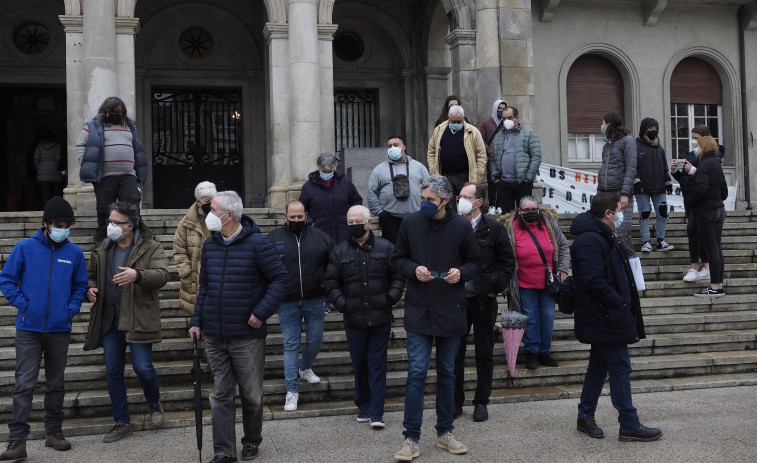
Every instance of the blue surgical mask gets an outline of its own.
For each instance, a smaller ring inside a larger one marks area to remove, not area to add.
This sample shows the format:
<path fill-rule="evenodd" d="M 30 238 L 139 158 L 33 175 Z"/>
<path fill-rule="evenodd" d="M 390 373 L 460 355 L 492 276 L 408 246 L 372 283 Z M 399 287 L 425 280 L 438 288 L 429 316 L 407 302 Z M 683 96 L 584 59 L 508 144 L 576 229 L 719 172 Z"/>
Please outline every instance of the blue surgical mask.
<path fill-rule="evenodd" d="M 698 156 L 700 151 L 698 146 L 697 148 L 696 148 L 693 150 L 694 154 Z"/>
<path fill-rule="evenodd" d="M 428 219 L 432 219 L 439 211 L 439 207 L 432 202 L 428 201 L 422 201 L 420 209 L 422 215 Z"/>
<path fill-rule="evenodd" d="M 455 131 L 459 131 L 462 130 L 463 126 L 463 122 L 459 122 L 455 123 L 451 122 L 450 121 L 449 128 Z"/>
<path fill-rule="evenodd" d="M 319 173 L 320 177 L 325 181 L 331 180 L 333 178 L 334 174 L 334 172 L 327 173 L 321 172 Z"/>
<path fill-rule="evenodd" d="M 70 233 L 70 229 L 66 228 L 59 228 L 51 227 L 49 234 L 50 238 L 57 243 L 61 243 L 68 237 Z"/>
<path fill-rule="evenodd" d="M 393 146 L 388 149 L 387 154 L 388 152 L 388 158 L 393 161 L 395 161 L 399 160 L 402 156 L 402 151 L 400 147 L 395 147 Z"/>
<path fill-rule="evenodd" d="M 601 133 L 604 135 L 606 134 L 604 125 L 601 125 L 600 128 Z"/>
<path fill-rule="evenodd" d="M 624 218 L 624 216 L 623 211 L 621 211 L 617 213 L 617 220 L 613 221 L 614 226 L 616 230 L 620 228 L 623 222 Z"/>
<path fill-rule="evenodd" d="M 496 113 L 497 117 L 499 118 L 503 117 L 502 116 L 503 111 L 501 110 L 497 110 Z"/>

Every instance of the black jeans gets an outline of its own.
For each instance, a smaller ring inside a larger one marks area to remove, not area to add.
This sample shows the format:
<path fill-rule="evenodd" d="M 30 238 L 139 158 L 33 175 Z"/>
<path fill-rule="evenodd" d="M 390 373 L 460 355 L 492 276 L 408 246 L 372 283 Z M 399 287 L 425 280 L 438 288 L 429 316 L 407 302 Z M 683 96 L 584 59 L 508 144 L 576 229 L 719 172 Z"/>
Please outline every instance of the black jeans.
<path fill-rule="evenodd" d="M 398 232 L 403 220 L 401 217 L 397 217 L 386 211 L 382 211 L 379 215 L 379 225 L 382 231 L 382 237 L 395 245 L 398 233 Z"/>
<path fill-rule="evenodd" d="M 726 217 L 726 213 L 724 207 L 701 213 L 696 214 L 696 224 L 699 234 L 699 239 L 706 252 L 710 266 L 710 280 L 711 284 L 719 284 L 723 283 L 724 275 L 724 261 L 721 242 L 723 225 Z"/>
<path fill-rule="evenodd" d="M 63 404 L 65 392 L 64 387 L 64 372 L 67 362 L 67 353 L 70 340 L 70 332 L 63 332 L 43 333 L 16 329 L 15 339 L 16 363 L 14 388 L 12 394 L 13 405 L 12 418 L 8 424 L 9 430 L 9 440 L 26 441 L 30 430 L 28 422 L 32 408 L 33 393 L 38 381 L 41 362 L 43 355 L 45 360 L 45 393 L 44 404 L 45 414 L 43 420 L 45 429 L 48 435 L 61 430 L 62 421 L 64 417 Z"/>
<path fill-rule="evenodd" d="M 473 404 L 488 404 L 492 386 L 494 365 L 493 358 L 494 336 L 494 326 L 496 318 L 497 308 L 496 297 L 468 297 L 466 305 L 468 330 L 473 326 L 474 332 L 475 359 L 477 374 L 477 381 Z M 455 405 L 463 405 L 465 401 L 464 382 L 464 370 L 465 356 L 468 334 L 461 337 L 458 351 L 455 361 Z"/>
<path fill-rule="evenodd" d="M 136 178 L 132 175 L 120 175 L 116 176 L 103 177 L 99 183 L 94 183 L 93 185 L 96 198 L 96 205 L 98 224 L 98 230 L 104 227 L 105 223 L 109 216 L 111 204 L 118 200 L 131 202 L 139 204 L 141 197 Z"/>
<path fill-rule="evenodd" d="M 691 263 L 698 263 L 701 258 L 702 263 L 709 262 L 706 251 L 703 247 L 699 239 L 699 233 L 697 229 L 696 215 L 690 211 L 686 211 L 687 225 L 686 230 L 689 243 L 689 254 Z"/>
<path fill-rule="evenodd" d="M 520 183 L 500 181 L 496 183 L 498 206 L 502 209 L 502 213 L 505 214 L 518 207 L 518 203 L 522 197 L 532 195 L 533 183 L 524 181 Z"/>

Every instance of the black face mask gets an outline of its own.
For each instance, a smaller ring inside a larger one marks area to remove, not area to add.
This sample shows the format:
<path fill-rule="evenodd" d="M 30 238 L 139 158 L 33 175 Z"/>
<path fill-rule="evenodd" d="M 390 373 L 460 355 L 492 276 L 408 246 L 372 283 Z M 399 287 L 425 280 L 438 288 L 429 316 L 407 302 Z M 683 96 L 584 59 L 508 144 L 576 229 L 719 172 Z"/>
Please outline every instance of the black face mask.
<path fill-rule="evenodd" d="M 300 234 L 306 227 L 306 222 L 304 221 L 290 221 L 289 220 L 288 225 L 289 230 L 296 234 Z"/>
<path fill-rule="evenodd" d="M 654 130 L 651 130 L 646 133 L 646 134 L 650 141 L 651 139 L 652 141 L 656 139 L 658 134 L 658 131 Z"/>
<path fill-rule="evenodd" d="M 356 239 L 360 238 L 365 235 L 366 231 L 364 224 L 354 224 L 348 226 L 349 230 L 351 236 Z"/>
<path fill-rule="evenodd" d="M 211 210 L 211 203 L 204 203 L 206 204 L 201 204 L 201 208 L 205 215 L 209 214 Z"/>
<path fill-rule="evenodd" d="M 539 217 L 539 213 L 537 212 L 529 212 L 522 215 L 523 220 L 529 223 L 533 223 L 537 222 Z"/>
<path fill-rule="evenodd" d="M 110 124 L 113 125 L 121 125 L 122 123 L 122 116 L 118 114 L 110 114 L 110 112 L 106 118 L 105 117 L 105 122 Z"/>

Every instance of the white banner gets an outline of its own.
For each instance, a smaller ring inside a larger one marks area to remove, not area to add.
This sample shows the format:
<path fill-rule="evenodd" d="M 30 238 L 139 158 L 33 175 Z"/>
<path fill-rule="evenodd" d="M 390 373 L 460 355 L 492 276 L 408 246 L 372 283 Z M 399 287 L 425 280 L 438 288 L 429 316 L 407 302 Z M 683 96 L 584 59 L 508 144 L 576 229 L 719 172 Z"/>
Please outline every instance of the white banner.
<path fill-rule="evenodd" d="M 596 193 L 597 187 L 597 174 L 592 172 L 578 170 L 542 163 L 539 170 L 538 181 L 542 184 L 543 203 L 551 206 L 561 213 L 581 213 L 589 210 L 591 200 Z M 678 183 L 673 183 L 673 194 L 667 196 L 667 204 L 672 212 L 684 212 L 683 199 Z M 736 186 L 728 186 L 729 196 L 724 202 L 727 211 L 733 211 L 735 206 L 736 192 Z M 635 211 L 638 210 L 635 202 Z"/>

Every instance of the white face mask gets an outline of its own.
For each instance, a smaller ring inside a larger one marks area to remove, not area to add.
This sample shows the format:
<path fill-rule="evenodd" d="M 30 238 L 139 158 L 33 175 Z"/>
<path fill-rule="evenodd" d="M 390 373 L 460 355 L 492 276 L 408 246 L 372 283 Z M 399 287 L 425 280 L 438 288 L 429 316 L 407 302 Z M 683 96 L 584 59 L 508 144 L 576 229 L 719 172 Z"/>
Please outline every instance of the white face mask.
<path fill-rule="evenodd" d="M 467 215 L 468 214 L 472 211 L 473 207 L 473 206 L 472 202 L 465 198 L 459 198 L 458 203 L 458 212 L 463 215 Z"/>
<path fill-rule="evenodd" d="M 222 219 L 211 212 L 208 215 L 205 220 L 207 229 L 214 232 L 220 232 L 224 224 L 221 220 Z M 229 213 L 228 211 L 221 216 L 222 217 Z"/>
<path fill-rule="evenodd" d="M 503 123 L 506 130 L 508 130 L 508 131 L 513 129 L 515 125 L 514 121 L 509 119 L 505 119 Z"/>
<path fill-rule="evenodd" d="M 107 236 L 113 241 L 117 241 L 123 237 L 124 233 L 123 228 L 117 225 L 108 224 L 107 229 Z"/>

